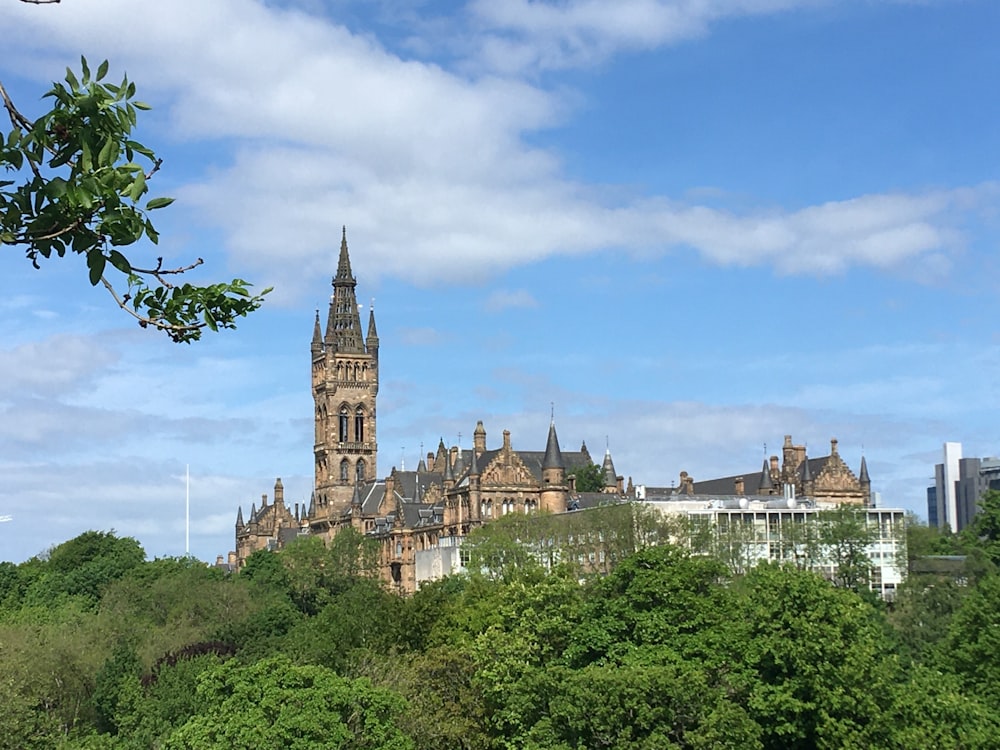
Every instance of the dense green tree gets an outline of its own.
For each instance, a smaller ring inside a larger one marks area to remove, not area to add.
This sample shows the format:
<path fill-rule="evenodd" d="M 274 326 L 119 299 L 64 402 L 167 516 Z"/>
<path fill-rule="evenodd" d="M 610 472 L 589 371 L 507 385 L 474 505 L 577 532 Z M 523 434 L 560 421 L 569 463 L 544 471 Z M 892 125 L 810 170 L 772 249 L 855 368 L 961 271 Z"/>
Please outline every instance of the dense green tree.
<path fill-rule="evenodd" d="M 380 582 L 366 578 L 359 578 L 337 592 L 315 616 L 302 620 L 286 636 L 283 650 L 298 660 L 330 667 L 341 673 L 346 672 L 358 651 L 386 652 L 398 644 L 398 629 L 403 606 L 402 600 L 396 595 L 387 591 Z"/>
<path fill-rule="evenodd" d="M 918 666 L 911 673 L 907 681 L 898 685 L 887 703 L 889 707 L 886 718 L 891 740 L 888 746 L 902 750 L 917 748 L 933 748 L 937 750 L 989 750 L 997 746 L 997 739 L 1000 735 L 1000 722 L 994 709 L 988 705 L 973 691 L 963 691 L 960 681 L 950 674 L 923 666 Z"/>
<path fill-rule="evenodd" d="M 199 676 L 205 671 L 219 666 L 224 658 L 216 653 L 203 654 L 164 660 L 141 678 L 133 674 L 126 675 L 118 684 L 117 701 L 113 720 L 118 733 L 117 747 L 121 750 L 145 750 L 162 746 L 167 737 L 196 714 L 202 705 L 197 690 Z"/>
<path fill-rule="evenodd" d="M 626 559 L 606 578 L 598 580 L 587 595 L 580 617 L 581 622 L 573 631 L 566 656 L 570 664 L 582 666 L 592 663 L 617 663 L 629 657 L 637 647 L 662 647 L 680 659 L 711 658 L 718 653 L 713 642 L 730 620 L 732 608 L 730 590 L 719 583 L 727 576 L 725 567 L 713 558 L 690 555 L 679 548 L 665 545 L 643 549 Z"/>
<path fill-rule="evenodd" d="M 1000 576 L 993 575 L 985 578 L 966 596 L 952 620 L 942 647 L 940 663 L 958 675 L 967 691 L 980 695 L 996 709 L 1000 707 Z"/>
<path fill-rule="evenodd" d="M 872 561 L 869 556 L 869 548 L 877 538 L 878 530 L 869 525 L 865 509 L 843 506 L 819 513 L 817 521 L 818 540 L 823 556 L 827 558 L 834 569 L 833 580 L 836 585 L 861 593 L 870 591 Z"/>
<path fill-rule="evenodd" d="M 977 511 L 971 523 L 962 533 L 962 540 L 969 547 L 982 549 L 994 565 L 1000 566 L 1000 490 L 989 490 L 980 497 L 977 503 Z"/>
<path fill-rule="evenodd" d="M 409 750 L 414 747 L 412 740 L 399 728 L 398 720 L 405 707 L 402 698 L 389 690 L 373 687 L 369 681 L 343 679 L 332 670 L 318 666 L 299 666 L 284 658 L 269 658 L 245 667 L 229 662 L 208 670 L 198 679 L 198 713 L 170 735 L 164 745 L 165 750 L 259 750 L 274 749 L 305 750 L 335 747 L 344 750 Z"/>
<path fill-rule="evenodd" d="M 142 667 L 133 644 L 119 643 L 95 676 L 95 686 L 93 696 L 96 728 L 102 733 L 116 734 L 118 729 L 116 716 L 125 684 L 140 678 Z"/>
<path fill-rule="evenodd" d="M 552 669 L 537 685 L 538 696 L 544 707 L 538 720 L 528 732 L 531 746 L 545 748 L 631 750 L 646 748 L 679 748 L 750 750 L 761 747 L 760 728 L 738 704 L 695 663 L 610 666 L 591 665 L 578 670 Z"/>
<path fill-rule="evenodd" d="M 118 84 L 105 80 L 110 68 L 105 60 L 92 73 L 85 59 L 81 59 L 81 76 L 68 69 L 64 83 L 55 83 L 45 95 L 53 108 L 32 120 L 19 111 L 1 82 L 0 95 L 12 128 L 0 133 L 0 244 L 23 249 L 28 260 L 38 269 L 44 261 L 70 254 L 84 256 L 92 286 L 103 285 L 121 309 L 135 318 L 141 326 L 163 331 L 175 342 L 197 341 L 204 329 L 234 328 L 237 319 L 259 308 L 270 289 L 253 296 L 246 281 L 201 285 L 179 281 L 180 276 L 202 264 L 202 260 L 172 269 L 161 257 L 147 264 L 126 257 L 125 252 L 144 239 L 155 244 L 159 237 L 149 214 L 172 203 L 170 197 L 145 199 L 150 181 L 163 164 L 153 151 L 133 139 L 139 112 L 150 107 L 135 99 L 136 85 L 124 76 Z"/>
<path fill-rule="evenodd" d="M 734 583 L 735 606 L 729 658 L 751 671 L 752 678 L 745 685 L 747 709 L 761 727 L 764 748 L 778 750 L 873 747 L 885 745 L 888 731 L 882 709 L 885 697 L 891 694 L 898 671 L 878 608 L 852 591 L 836 588 L 815 573 L 763 563 Z"/>
<path fill-rule="evenodd" d="M 605 482 L 605 478 L 601 466 L 592 462 L 583 466 L 571 467 L 566 473 L 567 477 L 575 477 L 575 487 L 578 492 L 599 492 L 603 490 Z"/>

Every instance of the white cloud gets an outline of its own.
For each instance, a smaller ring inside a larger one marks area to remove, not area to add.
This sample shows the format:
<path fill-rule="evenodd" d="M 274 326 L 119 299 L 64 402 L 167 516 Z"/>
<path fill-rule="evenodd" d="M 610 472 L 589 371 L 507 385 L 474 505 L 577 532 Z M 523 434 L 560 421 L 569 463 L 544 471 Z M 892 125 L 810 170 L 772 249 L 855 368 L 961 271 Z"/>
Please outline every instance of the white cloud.
<path fill-rule="evenodd" d="M 507 309 L 524 309 L 537 308 L 539 304 L 536 298 L 527 290 L 522 289 L 518 290 L 495 290 L 483 303 L 485 309 L 490 312 L 501 312 Z"/>
<path fill-rule="evenodd" d="M 990 186 L 949 191 L 873 194 L 804 207 L 729 210 L 655 196 L 601 197 L 611 194 L 567 179 L 554 154 L 529 145 L 526 136 L 559 124 L 568 115 L 566 98 L 512 77 L 462 76 L 433 64 L 400 59 L 371 39 L 325 19 L 248 0 L 178 1 L 151 5 L 137 15 L 126 0 L 79 1 L 48 12 L 7 3 L 0 6 L 0 23 L 18 27 L 13 55 L 43 42 L 72 50 L 99 48 L 166 104 L 176 134 L 218 145 L 209 168 L 193 183 L 178 189 L 178 212 L 195 212 L 223 232 L 233 265 L 262 285 L 277 285 L 272 301 L 294 303 L 305 290 L 305 279 L 330 271 L 342 223 L 367 248 L 370 269 L 428 284 L 484 279 L 506 269 L 560 254 L 584 254 L 615 247 L 650 254 L 691 247 L 713 265 L 772 266 L 782 273 L 832 274 L 856 265 L 939 274 L 962 241 L 961 222 Z M 610 54 L 620 48 L 661 45 L 701 31 L 720 18 L 769 13 L 810 4 L 807 0 L 771 0 L 602 3 L 582 0 L 564 3 L 472 3 L 471 10 L 483 28 L 505 30 L 532 49 L 552 44 L 567 64 L 575 54 Z M 542 52 L 529 54 L 536 66 Z"/>
<path fill-rule="evenodd" d="M 599 0 L 570 0 L 558 3 L 526 0 L 508 0 L 504 2 L 473 0 L 469 7 L 482 28 L 485 40 L 480 42 L 482 63 L 489 68 L 511 72 L 539 69 L 580 67 L 599 64 L 617 52 L 650 49 L 705 35 L 711 24 L 725 19 L 767 14 L 821 4 L 821 0 L 622 0 L 610 3 Z"/>
<path fill-rule="evenodd" d="M 447 340 L 447 336 L 437 329 L 424 326 L 426 327 L 405 327 L 397 330 L 396 333 L 399 343 L 405 346 L 415 346 L 419 347 L 438 346 Z"/>
<path fill-rule="evenodd" d="M 96 374 L 104 372 L 118 361 L 119 355 L 93 337 L 64 334 L 60 334 L 44 340 L 27 343 L 8 349 L 0 349 L 0 396 L 9 395 L 45 394 L 50 395 L 71 393 L 88 387 Z"/>

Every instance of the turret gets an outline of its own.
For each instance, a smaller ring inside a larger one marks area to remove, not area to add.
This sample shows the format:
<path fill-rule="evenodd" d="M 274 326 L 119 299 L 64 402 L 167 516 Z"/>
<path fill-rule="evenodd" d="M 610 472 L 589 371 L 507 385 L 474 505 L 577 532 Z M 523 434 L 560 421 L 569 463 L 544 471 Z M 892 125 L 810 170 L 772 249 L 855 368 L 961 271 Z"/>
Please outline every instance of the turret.
<path fill-rule="evenodd" d="M 482 455 L 486 450 L 486 431 L 482 420 L 479 420 L 474 431 L 473 438 L 473 453 L 477 456 Z"/>
<path fill-rule="evenodd" d="M 802 463 L 802 467 L 800 477 L 801 486 L 803 495 L 808 497 L 814 495 L 815 491 L 815 486 L 809 463 L 808 456 L 804 456 Z"/>
<path fill-rule="evenodd" d="M 455 482 L 455 476 L 451 459 L 451 454 L 449 451 L 445 451 L 444 456 L 444 468 L 443 479 L 444 489 L 449 489 L 453 487 Z"/>
<path fill-rule="evenodd" d="M 544 457 L 542 464 L 542 486 L 540 494 L 540 509 L 549 512 L 562 512 L 566 510 L 568 495 L 568 488 L 566 484 L 566 476 L 565 465 L 561 452 L 553 420 L 550 424 Z"/>
<path fill-rule="evenodd" d="M 865 457 L 862 454 L 859 476 L 859 482 L 864 498 L 865 504 L 870 507 L 873 506 L 871 487 L 871 482 Z"/>
<path fill-rule="evenodd" d="M 471 520 L 480 520 L 481 516 L 481 475 L 477 456 L 475 450 L 473 450 L 470 458 L 469 475 L 469 509 Z"/>
<path fill-rule="evenodd" d="M 621 488 L 609 449 L 609 447 L 606 451 L 602 466 L 602 472 L 604 480 L 604 486 L 602 491 L 609 494 L 614 493 L 621 494 Z"/>
<path fill-rule="evenodd" d="M 311 344 L 311 350 L 312 358 L 314 363 L 323 359 L 323 343 L 320 324 L 319 310 L 317 309 L 315 314 L 314 329 Z"/>
<path fill-rule="evenodd" d="M 367 336 L 365 342 L 367 351 L 377 362 L 379 345 L 379 340 L 376 328 L 374 312 L 374 301 L 373 299 L 370 309 Z"/>
<path fill-rule="evenodd" d="M 277 477 L 274 487 L 274 502 L 275 506 L 282 507 L 284 498 L 283 491 L 283 485 L 281 479 Z"/>
<path fill-rule="evenodd" d="M 772 494 L 773 488 L 773 484 L 768 460 L 765 458 L 763 462 L 762 469 L 758 485 L 758 494 L 764 495 L 768 495 Z"/>

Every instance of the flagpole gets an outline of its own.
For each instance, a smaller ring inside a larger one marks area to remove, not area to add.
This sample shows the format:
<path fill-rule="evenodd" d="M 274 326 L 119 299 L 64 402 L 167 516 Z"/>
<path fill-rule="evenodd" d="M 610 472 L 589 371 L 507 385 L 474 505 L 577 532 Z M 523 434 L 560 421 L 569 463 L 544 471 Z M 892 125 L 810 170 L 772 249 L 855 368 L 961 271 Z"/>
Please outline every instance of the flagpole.
<path fill-rule="evenodd" d="M 185 520 L 185 557 L 190 555 L 189 539 L 190 525 L 190 484 L 189 465 L 186 465 L 186 497 Z"/>

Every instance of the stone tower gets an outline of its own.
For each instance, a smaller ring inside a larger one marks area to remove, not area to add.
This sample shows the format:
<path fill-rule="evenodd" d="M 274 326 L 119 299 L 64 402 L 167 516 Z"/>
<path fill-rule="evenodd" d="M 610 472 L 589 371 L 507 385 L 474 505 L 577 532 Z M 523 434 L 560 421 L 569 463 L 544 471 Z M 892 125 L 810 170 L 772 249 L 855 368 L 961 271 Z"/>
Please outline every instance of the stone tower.
<path fill-rule="evenodd" d="M 542 484 L 540 489 L 539 506 L 544 512 L 555 513 L 565 512 L 568 487 L 566 480 L 566 469 L 557 436 L 553 420 L 550 424 L 545 453 L 542 464 Z"/>
<path fill-rule="evenodd" d="M 377 470 L 376 401 L 378 390 L 378 341 L 373 308 L 369 315 L 367 336 L 363 337 L 358 303 L 356 297 L 356 281 L 351 272 L 345 226 L 333 286 L 325 333 L 321 336 L 320 319 L 317 311 L 311 346 L 312 364 L 312 384 L 315 412 L 315 489 L 318 515 L 328 515 L 333 511 L 349 507 L 356 482 L 376 479 Z"/>

